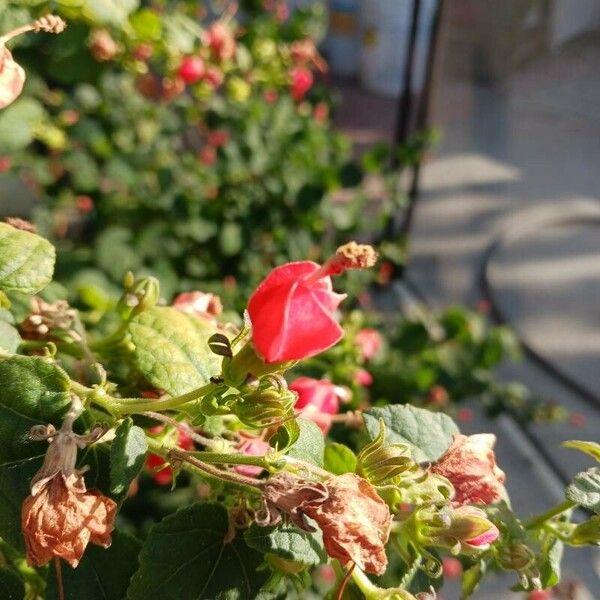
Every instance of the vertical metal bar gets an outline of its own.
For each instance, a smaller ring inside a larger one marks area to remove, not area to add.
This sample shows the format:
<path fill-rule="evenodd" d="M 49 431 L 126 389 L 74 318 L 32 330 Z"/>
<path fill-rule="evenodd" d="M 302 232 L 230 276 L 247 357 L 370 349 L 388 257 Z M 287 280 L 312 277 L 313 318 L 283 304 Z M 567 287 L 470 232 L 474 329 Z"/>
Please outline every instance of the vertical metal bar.
<path fill-rule="evenodd" d="M 415 127 L 416 131 L 424 131 L 429 125 L 429 119 L 437 60 L 439 53 L 440 27 L 444 10 L 445 0 L 439 0 L 431 23 L 428 54 L 424 86 L 417 113 Z M 406 239 L 409 237 L 412 228 L 416 206 L 419 194 L 419 189 L 421 169 L 421 160 L 413 166 L 411 182 L 408 194 L 408 203 L 400 229 L 399 234 Z"/>
<path fill-rule="evenodd" d="M 410 30 L 404 67 L 403 84 L 403 89 L 399 101 L 395 137 L 395 146 L 406 144 L 410 131 L 410 127 L 413 115 L 413 102 L 412 87 L 417 38 L 419 29 L 419 24 L 421 9 L 421 0 L 413 0 L 413 6 Z M 397 231 L 398 221 L 398 215 L 393 212 L 388 218 L 383 228 L 381 239 L 392 239 Z M 402 168 L 396 155 L 392 159 L 392 167 L 401 170 Z"/>
<path fill-rule="evenodd" d="M 413 108 L 412 86 L 416 46 L 421 9 L 421 0 L 413 0 L 413 7 L 407 55 L 404 67 L 403 87 L 403 91 L 400 98 L 397 121 L 395 141 L 397 145 L 401 145 L 405 143 L 409 134 Z"/>

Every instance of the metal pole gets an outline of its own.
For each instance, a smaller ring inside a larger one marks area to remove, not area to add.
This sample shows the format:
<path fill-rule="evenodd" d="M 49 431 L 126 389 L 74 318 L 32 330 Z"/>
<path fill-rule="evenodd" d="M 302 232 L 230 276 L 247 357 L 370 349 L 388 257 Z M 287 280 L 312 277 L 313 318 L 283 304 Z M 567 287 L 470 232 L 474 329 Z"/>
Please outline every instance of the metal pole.
<path fill-rule="evenodd" d="M 439 0 L 433 17 L 430 30 L 430 40 L 428 52 L 424 86 L 417 112 L 415 131 L 424 131 L 429 125 L 429 119 L 436 67 L 439 50 L 440 30 L 445 0 Z M 421 159 L 413 166 L 411 182 L 408 194 L 408 203 L 398 234 L 408 241 L 414 219 L 414 215 L 419 194 L 419 189 L 421 169 Z"/>

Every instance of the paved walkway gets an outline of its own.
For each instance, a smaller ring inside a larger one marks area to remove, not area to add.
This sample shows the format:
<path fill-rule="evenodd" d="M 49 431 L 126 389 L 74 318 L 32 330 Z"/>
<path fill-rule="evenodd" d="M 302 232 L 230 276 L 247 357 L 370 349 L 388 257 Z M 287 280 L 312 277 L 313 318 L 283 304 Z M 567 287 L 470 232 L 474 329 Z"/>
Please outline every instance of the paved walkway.
<path fill-rule="evenodd" d="M 424 171 L 422 196 L 416 215 L 409 274 L 433 306 L 444 307 L 456 302 L 472 306 L 480 298 L 479 271 L 485 252 L 501 233 L 512 237 L 525 227 L 532 230 L 524 237 L 508 241 L 493 257 L 489 271 L 496 302 L 513 326 L 533 348 L 593 394 L 600 395 L 600 34 L 575 42 L 556 55 L 536 61 L 496 89 L 480 88 L 466 81 L 447 80 L 440 87 L 433 122 L 443 130 L 443 139 Z M 511 476 L 508 485 L 515 508 L 525 517 L 561 500 L 562 480 L 592 464 L 580 454 L 559 447 L 565 439 L 600 439 L 600 410 L 567 389 L 529 360 L 503 368 L 503 376 L 524 382 L 536 393 L 554 399 L 579 415 L 573 424 L 529 428 L 542 454 L 509 418 L 491 423 L 478 419 L 469 426 L 472 430 L 492 430 L 499 436 L 499 462 Z M 339 126 L 365 145 L 379 139 L 390 139 L 395 117 L 395 102 L 366 96 L 350 86 L 342 86 L 344 101 L 339 117 Z M 582 580 L 588 590 L 581 589 L 576 599 L 600 598 L 600 556 L 595 550 L 568 553 L 564 575 Z M 506 577 L 491 582 L 475 596 L 480 599 L 506 599 Z M 549 224 L 549 220 L 579 215 L 583 218 L 568 225 Z M 452 589 L 445 591 L 445 598 L 453 600 L 458 592 Z M 556 461 L 549 465 L 542 455 L 548 452 Z"/>

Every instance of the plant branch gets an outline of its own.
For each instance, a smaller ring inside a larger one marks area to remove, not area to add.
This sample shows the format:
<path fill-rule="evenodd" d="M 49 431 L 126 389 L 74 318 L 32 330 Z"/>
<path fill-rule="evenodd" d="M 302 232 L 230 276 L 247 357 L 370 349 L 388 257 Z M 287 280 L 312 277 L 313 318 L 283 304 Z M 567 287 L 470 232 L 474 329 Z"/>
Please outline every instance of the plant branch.
<path fill-rule="evenodd" d="M 541 527 L 548 521 L 553 518 L 576 506 L 576 504 L 569 500 L 565 500 L 565 501 L 550 509 L 528 520 L 524 524 L 525 528 L 529 530 Z"/>

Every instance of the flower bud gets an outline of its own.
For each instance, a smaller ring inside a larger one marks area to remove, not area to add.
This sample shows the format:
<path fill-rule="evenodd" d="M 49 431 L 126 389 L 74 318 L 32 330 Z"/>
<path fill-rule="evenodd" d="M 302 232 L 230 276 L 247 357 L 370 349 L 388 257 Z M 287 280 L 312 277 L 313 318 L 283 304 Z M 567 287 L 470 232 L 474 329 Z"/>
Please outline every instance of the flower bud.
<path fill-rule="evenodd" d="M 109 61 L 118 55 L 121 49 L 119 45 L 112 37 L 109 31 L 105 29 L 99 29 L 92 31 L 89 41 L 89 46 L 91 54 L 97 61 L 104 62 Z"/>
<path fill-rule="evenodd" d="M 497 555 L 497 559 L 498 563 L 503 569 L 508 570 L 522 571 L 527 569 L 535 562 L 535 555 L 533 551 L 523 543 L 513 543 L 500 548 Z"/>
<path fill-rule="evenodd" d="M 122 318 L 127 319 L 145 310 L 148 310 L 156 305 L 160 297 L 160 286 L 158 280 L 153 277 L 147 277 L 136 281 L 124 294 L 119 301 L 117 308 Z"/>
<path fill-rule="evenodd" d="M 272 426 L 293 415 L 293 409 L 295 397 L 293 393 L 285 387 L 273 386 L 271 378 L 265 377 L 260 383 L 258 389 L 240 395 L 236 403 L 232 405 L 232 410 L 236 417 L 246 426 L 261 429 Z"/>
<path fill-rule="evenodd" d="M 430 509 L 419 511 L 418 517 L 419 525 L 418 529 L 419 535 L 425 544 L 448 549 L 455 554 L 473 554 L 487 550 L 490 546 L 499 536 L 499 531 L 482 510 L 471 506 L 462 506 L 455 509 L 443 509 L 438 512 L 431 512 Z"/>
<path fill-rule="evenodd" d="M 401 511 L 403 504 L 428 504 L 445 503 L 454 493 L 452 486 L 445 478 L 428 472 L 420 467 L 412 458 L 409 446 L 402 444 L 385 444 L 385 424 L 381 418 L 379 435 L 373 441 L 365 446 L 358 455 L 357 472 L 380 490 L 380 494 L 394 513 Z"/>
<path fill-rule="evenodd" d="M 377 330 L 370 328 L 362 328 L 357 334 L 355 340 L 357 345 L 364 360 L 369 360 L 375 357 L 381 349 L 382 345 L 382 336 Z"/>

